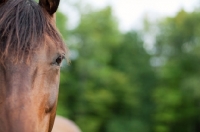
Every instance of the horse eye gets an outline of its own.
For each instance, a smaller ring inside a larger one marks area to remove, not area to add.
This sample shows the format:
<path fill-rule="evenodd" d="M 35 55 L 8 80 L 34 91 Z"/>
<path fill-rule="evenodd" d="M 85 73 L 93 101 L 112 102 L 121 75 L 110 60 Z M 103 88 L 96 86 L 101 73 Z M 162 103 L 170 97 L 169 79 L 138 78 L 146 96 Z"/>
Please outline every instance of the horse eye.
<path fill-rule="evenodd" d="M 56 59 L 56 63 L 55 61 L 56 65 L 60 66 L 62 62 L 62 60 L 65 58 L 63 56 L 60 56 Z"/>

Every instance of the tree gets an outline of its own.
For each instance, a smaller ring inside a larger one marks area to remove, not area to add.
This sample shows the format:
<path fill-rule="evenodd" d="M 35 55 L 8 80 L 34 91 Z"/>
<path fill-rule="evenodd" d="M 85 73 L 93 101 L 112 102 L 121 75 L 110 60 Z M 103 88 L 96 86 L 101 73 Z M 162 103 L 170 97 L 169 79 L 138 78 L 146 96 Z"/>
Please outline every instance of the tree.
<path fill-rule="evenodd" d="M 73 60 L 70 67 L 65 67 L 62 72 L 61 76 L 62 76 L 60 88 L 60 104 L 62 104 L 62 108 L 68 109 L 68 111 L 59 110 L 63 114 L 67 115 L 76 121 L 83 131 L 91 131 L 95 132 L 102 131 L 109 131 L 111 126 L 107 126 L 107 122 L 112 120 L 122 113 L 131 112 L 134 107 L 136 103 L 134 86 L 129 85 L 129 80 L 124 73 L 117 70 L 115 68 L 111 63 L 113 57 L 113 50 L 118 47 L 121 41 L 121 35 L 118 29 L 117 24 L 115 19 L 112 15 L 111 9 L 112 8 L 108 7 L 100 11 L 84 14 L 83 14 L 79 25 L 72 33 L 72 35 L 68 38 L 75 39 L 77 43 L 72 44 L 72 48 L 77 51 L 79 55 L 77 59 Z M 91 125 L 84 125 L 89 124 Z"/>
<path fill-rule="evenodd" d="M 156 106 L 156 112 L 155 117 L 156 125 L 155 130 L 158 132 L 195 132 L 199 131 L 199 119 L 200 115 L 198 111 L 199 111 L 199 92 L 199 83 L 198 79 L 200 70 L 199 69 L 199 52 L 198 50 L 200 46 L 199 36 L 200 34 L 199 30 L 200 24 L 199 25 L 200 16 L 199 12 L 188 13 L 183 10 L 181 10 L 175 17 L 167 18 L 163 20 L 160 25 L 160 33 L 157 37 L 156 47 L 157 51 L 156 57 L 161 58 L 165 58 L 165 62 L 159 69 L 157 73 L 159 80 L 159 84 L 154 94 Z"/>

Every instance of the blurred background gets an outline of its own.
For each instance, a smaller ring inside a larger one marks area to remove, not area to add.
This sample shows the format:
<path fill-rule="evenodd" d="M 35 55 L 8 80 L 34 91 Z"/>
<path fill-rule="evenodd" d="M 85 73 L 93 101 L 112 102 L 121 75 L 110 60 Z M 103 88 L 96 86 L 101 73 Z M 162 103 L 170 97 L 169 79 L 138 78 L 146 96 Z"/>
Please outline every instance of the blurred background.
<path fill-rule="evenodd" d="M 57 25 L 70 51 L 69 57 L 72 63 L 65 62 L 62 66 L 59 98 L 57 114 L 64 116 L 72 120 L 81 128 L 83 132 L 200 132 L 200 1 L 196 0 L 139 0 L 103 0 L 99 1 L 85 0 L 61 0 L 60 10 L 57 14 Z"/>

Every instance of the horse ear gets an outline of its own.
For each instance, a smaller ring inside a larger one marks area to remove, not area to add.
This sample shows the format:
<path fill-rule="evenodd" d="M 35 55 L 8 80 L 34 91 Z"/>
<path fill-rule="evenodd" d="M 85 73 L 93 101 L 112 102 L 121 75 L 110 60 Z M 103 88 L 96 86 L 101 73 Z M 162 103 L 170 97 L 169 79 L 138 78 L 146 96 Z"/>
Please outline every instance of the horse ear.
<path fill-rule="evenodd" d="M 39 5 L 45 9 L 50 15 L 53 15 L 57 10 L 60 0 L 39 0 Z"/>

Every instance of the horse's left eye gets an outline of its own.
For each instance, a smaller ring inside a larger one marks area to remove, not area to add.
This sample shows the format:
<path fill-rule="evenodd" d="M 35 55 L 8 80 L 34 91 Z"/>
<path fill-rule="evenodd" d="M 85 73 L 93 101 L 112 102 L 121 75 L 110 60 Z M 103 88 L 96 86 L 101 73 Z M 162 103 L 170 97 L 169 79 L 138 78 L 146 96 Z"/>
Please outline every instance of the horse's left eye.
<path fill-rule="evenodd" d="M 59 56 L 56 60 L 55 64 L 59 66 L 61 65 L 62 61 L 64 58 L 64 56 Z"/>

